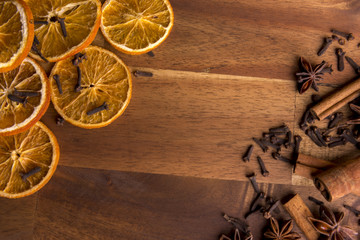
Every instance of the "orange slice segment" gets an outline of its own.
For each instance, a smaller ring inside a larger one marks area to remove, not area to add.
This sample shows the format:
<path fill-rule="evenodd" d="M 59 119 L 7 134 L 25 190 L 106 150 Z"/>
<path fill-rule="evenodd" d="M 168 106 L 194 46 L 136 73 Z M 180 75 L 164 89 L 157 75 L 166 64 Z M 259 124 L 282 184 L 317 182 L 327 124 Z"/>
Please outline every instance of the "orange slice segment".
<path fill-rule="evenodd" d="M 11 71 L 3 73 L 0 73 L 0 135 L 12 135 L 26 130 L 36 123 L 46 111 L 50 101 L 50 84 L 43 69 L 31 58 L 26 58 L 19 67 Z"/>
<path fill-rule="evenodd" d="M 140 54 L 148 52 L 157 47 L 167 38 L 173 26 L 174 20 L 174 16 L 172 8 L 168 0 L 107 0 L 103 6 L 103 12 L 101 20 L 101 30 L 107 41 L 117 49 L 125 53 L 132 54 Z"/>
<path fill-rule="evenodd" d="M 114 53 L 96 46 L 90 46 L 80 53 L 87 57 L 75 67 L 73 59 L 67 59 L 57 62 L 51 72 L 51 97 L 55 108 L 60 115 L 67 121 L 76 126 L 89 129 L 103 127 L 111 123 L 124 112 L 130 101 L 132 89 L 131 74 L 127 67 Z M 59 85 L 54 79 L 58 79 Z M 80 92 L 78 86 L 82 86 Z M 82 79 L 79 79 L 79 72 Z M 60 92 L 59 84 L 62 92 Z"/>
<path fill-rule="evenodd" d="M 88 46 L 94 40 L 100 24 L 101 18 L 101 4 L 99 0 L 68 0 L 64 1 L 60 0 L 55 0 L 51 1 L 47 0 L 26 0 L 32 11 L 34 16 L 35 30 L 35 46 L 30 53 L 32 57 L 38 60 L 47 60 L 51 62 L 59 61 L 75 54 Z"/>
<path fill-rule="evenodd" d="M 59 146 L 55 136 L 43 123 L 38 122 L 27 131 L 11 136 L 4 136 L 0 137 L 0 196 L 10 198 L 18 198 L 27 196 L 34 193 L 43 187 L 51 178 L 57 166 L 59 158 Z"/>
<path fill-rule="evenodd" d="M 30 9 L 28 5 L 21 0 L 10 0 L 8 1 L 1 1 L 0 4 L 0 72 L 4 72 L 9 71 L 19 66 L 28 54 L 31 48 L 34 36 L 34 30 L 33 17 Z"/>

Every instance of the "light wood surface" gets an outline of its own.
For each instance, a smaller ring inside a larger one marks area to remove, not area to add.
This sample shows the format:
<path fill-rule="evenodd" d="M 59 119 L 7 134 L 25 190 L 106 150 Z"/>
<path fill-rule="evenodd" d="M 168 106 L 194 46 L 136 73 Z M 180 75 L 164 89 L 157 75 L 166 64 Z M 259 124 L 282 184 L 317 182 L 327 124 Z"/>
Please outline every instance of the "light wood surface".
<path fill-rule="evenodd" d="M 336 72 L 335 44 L 320 58 L 316 54 L 326 36 L 331 36 L 330 29 L 334 28 L 354 33 L 356 39 L 346 44 L 343 50 L 360 64 L 360 51 L 356 46 L 360 40 L 360 2 L 348 0 L 329 0 L 325 1 L 301 0 L 282 1 L 264 0 L 255 1 L 235 0 L 215 1 L 195 0 L 170 0 L 175 14 L 175 25 L 168 39 L 158 48 L 154 50 L 155 58 L 148 55 L 130 56 L 117 52 L 98 34 L 93 44 L 112 50 L 133 70 L 144 70 L 154 73 L 153 78 L 133 77 L 133 97 L 128 108 L 121 117 L 108 127 L 94 130 L 79 129 L 67 123 L 57 127 L 55 120 L 57 114 L 51 105 L 42 120 L 57 136 L 61 150 L 60 165 L 52 179 L 38 194 L 22 199 L 0 199 L 0 239 L 174 239 L 218 239 L 222 233 L 230 235 L 232 226 L 221 218 L 223 213 L 240 218 L 246 213 L 255 194 L 245 176 L 255 171 L 261 190 L 277 199 L 282 199 L 290 194 L 299 193 L 312 212 L 317 212 L 316 206 L 306 198 L 310 195 L 325 201 L 309 180 L 293 175 L 291 165 L 275 160 L 255 146 L 253 156 L 249 163 L 244 163 L 241 158 L 249 145 L 254 144 L 251 137 L 258 137 L 269 128 L 286 123 L 295 132 L 303 137 L 299 152 L 332 161 L 352 158 L 360 154 L 352 145 L 330 149 L 319 149 L 299 130 L 298 123 L 314 91 L 311 89 L 303 95 L 297 94 L 295 76 L 299 56 L 303 56 L 315 65 L 324 59 L 333 65 L 334 74 L 326 76 L 323 82 L 331 86 L 320 86 L 320 94 L 324 95 L 352 79 L 356 75 L 346 62 L 344 73 Z M 250 217 L 249 223 L 256 240 L 261 238 L 267 223 L 259 213 Z M 353 195 L 349 195 L 330 204 L 332 208 L 345 211 L 341 206 L 344 202 L 360 209 L 360 198 Z M 271 176 L 266 178 L 261 176 L 258 164 L 255 160 L 257 155 L 263 158 Z M 358 229 L 356 217 L 346 211 L 345 222 Z M 278 218 L 288 219 L 289 215 L 282 208 Z M 52 64 L 42 64 L 47 72 L 51 70 Z"/>

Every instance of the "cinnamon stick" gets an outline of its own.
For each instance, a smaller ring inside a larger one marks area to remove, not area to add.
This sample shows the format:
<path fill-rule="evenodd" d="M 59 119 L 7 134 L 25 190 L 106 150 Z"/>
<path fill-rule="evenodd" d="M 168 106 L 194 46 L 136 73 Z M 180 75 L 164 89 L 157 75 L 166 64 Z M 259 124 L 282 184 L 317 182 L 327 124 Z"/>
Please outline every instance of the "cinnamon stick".
<path fill-rule="evenodd" d="M 312 213 L 311 212 L 302 199 L 297 193 L 296 195 L 289 200 L 289 201 L 284 204 L 284 207 L 295 221 L 298 226 L 303 232 L 308 240 L 316 240 L 318 239 L 320 234 L 313 228 L 311 224 L 308 220 L 308 217 L 313 217 Z"/>
<path fill-rule="evenodd" d="M 322 194 L 326 200 L 330 202 L 337 199 L 342 197 L 350 193 L 360 196 L 360 157 L 352 160 L 347 161 L 341 165 L 331 168 L 321 173 L 314 178 L 314 183 L 316 187 Z"/>
<path fill-rule="evenodd" d="M 312 113 L 318 120 L 322 120 L 334 112 L 338 110 L 349 102 L 360 96 L 360 77 L 358 77 L 353 81 L 351 82 L 346 85 L 341 89 L 336 91 L 327 97 L 319 103 L 310 109 Z"/>
<path fill-rule="evenodd" d="M 297 162 L 297 166 L 295 170 L 296 175 L 298 175 L 309 179 L 313 179 L 314 176 L 332 167 L 336 166 L 336 164 L 332 162 L 321 159 L 306 155 L 302 154 L 299 154 Z"/>

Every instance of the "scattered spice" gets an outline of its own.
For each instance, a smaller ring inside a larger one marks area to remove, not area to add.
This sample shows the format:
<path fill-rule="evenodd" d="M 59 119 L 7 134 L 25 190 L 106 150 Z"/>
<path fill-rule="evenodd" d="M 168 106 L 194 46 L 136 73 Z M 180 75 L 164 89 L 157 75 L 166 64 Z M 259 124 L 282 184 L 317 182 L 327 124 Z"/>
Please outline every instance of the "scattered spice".
<path fill-rule="evenodd" d="M 327 63 L 324 61 L 313 68 L 311 64 L 305 59 L 302 57 L 300 57 L 299 62 L 300 72 L 296 73 L 297 78 L 298 76 L 299 90 L 300 88 L 299 93 L 301 94 L 303 93 L 311 87 L 318 92 L 318 88 L 316 84 L 317 81 L 323 80 L 322 74 L 323 75 L 322 71 L 325 67 Z"/>
<path fill-rule="evenodd" d="M 253 236 L 246 221 L 240 220 L 240 219 L 229 216 L 226 214 L 223 215 L 223 216 L 226 221 L 230 223 L 237 229 L 245 234 L 245 240 L 253 240 Z M 237 239 L 235 240 L 241 240 L 239 239 L 241 238 Z"/>
<path fill-rule="evenodd" d="M 151 57 L 154 57 L 155 55 L 152 51 L 148 51 L 150 52 L 147 52 L 147 55 Z"/>
<path fill-rule="evenodd" d="M 354 213 L 355 216 L 358 217 L 360 216 L 360 211 L 348 205 L 345 204 L 343 205 L 344 207 L 345 208 L 351 212 Z"/>
<path fill-rule="evenodd" d="M 261 157 L 259 156 L 257 156 L 257 159 L 260 166 L 261 172 L 261 174 L 265 177 L 269 176 L 269 172 L 266 168 L 264 163 Z"/>
<path fill-rule="evenodd" d="M 272 215 L 271 215 L 274 210 L 277 209 L 278 205 L 279 207 L 280 201 L 278 200 L 272 204 L 269 209 L 264 212 L 263 215 L 265 219 L 268 219 L 272 217 Z"/>
<path fill-rule="evenodd" d="M 353 59 L 348 56 L 345 56 L 345 58 L 350 65 L 354 70 L 356 74 L 360 74 L 360 67 Z"/>
<path fill-rule="evenodd" d="M 243 161 L 245 162 L 249 162 L 250 160 L 251 155 L 254 147 L 253 145 L 250 145 L 246 153 L 243 157 Z"/>
<path fill-rule="evenodd" d="M 40 96 L 40 92 L 26 91 L 18 91 L 15 87 L 14 90 L 14 95 L 21 97 L 35 97 Z"/>
<path fill-rule="evenodd" d="M 60 81 L 59 75 L 58 74 L 54 74 L 56 75 L 53 75 L 53 78 L 56 82 L 58 89 L 59 93 L 62 94 L 63 93 L 62 88 Z"/>
<path fill-rule="evenodd" d="M 56 124 L 59 126 L 63 126 L 63 125 L 65 121 L 63 117 L 59 116 L 57 116 L 56 120 Z"/>
<path fill-rule="evenodd" d="M 133 75 L 136 77 L 152 77 L 153 75 L 153 73 L 144 71 L 136 70 L 134 72 L 133 70 Z"/>
<path fill-rule="evenodd" d="M 332 28 L 331 32 L 336 35 L 343 37 L 347 40 L 349 41 L 355 39 L 352 33 L 347 33 L 343 32 L 333 29 Z"/>
<path fill-rule="evenodd" d="M 344 218 L 344 213 L 342 212 L 338 214 L 335 214 L 329 209 L 323 205 L 320 205 L 320 219 L 309 217 L 308 218 L 314 229 L 321 234 L 327 236 L 327 240 L 346 239 L 355 239 L 354 237 L 357 233 L 357 232 L 346 226 L 342 226 L 341 224 Z"/>
<path fill-rule="evenodd" d="M 343 71 L 344 69 L 344 59 L 346 51 L 345 53 L 342 49 L 343 48 L 338 48 L 336 49 L 336 53 L 338 60 L 338 71 Z"/>
<path fill-rule="evenodd" d="M 296 232 L 292 232 L 293 226 L 293 221 L 288 219 L 280 229 L 278 221 L 274 218 L 270 216 L 270 228 L 264 233 L 264 237 L 267 239 L 278 240 L 293 240 L 300 239 L 300 235 Z"/>
<path fill-rule="evenodd" d="M 254 190 L 256 193 L 260 193 L 260 190 L 256 181 L 256 174 L 253 174 L 246 177 L 250 180 L 250 181 L 252 185 Z"/>
<path fill-rule="evenodd" d="M 95 108 L 87 112 L 88 117 L 89 116 L 101 111 L 106 110 L 108 110 L 109 109 L 107 104 L 106 103 L 105 101 L 101 106 Z"/>
<path fill-rule="evenodd" d="M 338 38 L 338 43 L 341 45 L 345 45 L 345 40 L 341 38 L 339 40 Z"/>
<path fill-rule="evenodd" d="M 67 37 L 67 33 L 65 23 L 65 18 L 59 18 L 57 19 L 60 24 L 62 32 L 64 37 Z"/>
<path fill-rule="evenodd" d="M 11 101 L 23 104 L 24 107 L 26 107 L 27 102 L 27 98 L 25 97 L 26 98 L 22 98 L 16 95 L 12 94 L 8 94 L 7 96 Z"/>
<path fill-rule="evenodd" d="M 75 86 L 75 92 L 80 92 L 82 90 L 81 83 L 81 70 L 79 66 L 76 66 L 77 70 L 78 77 L 77 78 L 77 82 Z"/>
<path fill-rule="evenodd" d="M 20 173 L 20 177 L 21 176 L 23 181 L 27 181 L 27 177 L 28 178 L 33 175 L 41 171 L 41 167 L 36 167 L 34 168 L 27 173 Z"/>
<path fill-rule="evenodd" d="M 332 37 L 326 37 L 324 40 L 324 42 L 322 46 L 318 52 L 317 55 L 319 56 L 323 55 L 332 43 L 333 39 Z"/>
<path fill-rule="evenodd" d="M 34 41 L 32 45 L 31 50 L 35 52 L 38 56 L 39 55 L 40 58 L 46 62 L 49 62 L 42 54 L 40 50 L 37 47 L 38 43 L 39 45 L 39 40 L 36 38 L 34 38 Z"/>
<path fill-rule="evenodd" d="M 311 196 L 309 196 L 308 199 L 318 205 L 322 205 L 325 203 Z"/>

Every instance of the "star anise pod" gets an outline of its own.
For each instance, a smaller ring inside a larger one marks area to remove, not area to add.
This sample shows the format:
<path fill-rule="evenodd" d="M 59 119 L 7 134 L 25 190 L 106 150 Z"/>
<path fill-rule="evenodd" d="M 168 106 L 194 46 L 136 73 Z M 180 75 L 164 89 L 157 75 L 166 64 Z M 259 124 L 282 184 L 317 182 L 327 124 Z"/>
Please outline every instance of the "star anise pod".
<path fill-rule="evenodd" d="M 356 105 L 352 103 L 349 105 L 351 109 L 352 110 L 359 116 L 356 118 L 348 121 L 347 124 L 360 124 L 360 106 Z"/>
<path fill-rule="evenodd" d="M 271 217 L 270 219 L 270 223 L 271 227 L 264 233 L 264 235 L 266 239 L 279 240 L 293 240 L 300 239 L 300 235 L 298 233 L 294 232 L 292 232 L 293 226 L 293 221 L 291 220 L 287 220 L 280 230 L 279 225 L 279 224 L 277 220 L 275 218 Z"/>
<path fill-rule="evenodd" d="M 346 226 L 342 226 L 340 225 L 344 218 L 344 213 L 342 212 L 335 214 L 329 209 L 321 204 L 320 209 L 320 219 L 316 219 L 311 217 L 308 217 L 308 218 L 310 222 L 316 230 L 318 232 L 323 235 L 327 236 L 327 240 L 351 240 L 355 239 L 354 236 L 357 235 L 357 232 Z"/>
<path fill-rule="evenodd" d="M 233 240 L 241 240 L 240 235 L 240 233 L 238 229 L 236 227 Z M 220 240 L 232 240 L 232 239 L 224 235 L 223 234 L 220 238 Z"/>
<path fill-rule="evenodd" d="M 314 90 L 318 91 L 318 88 L 316 82 L 324 79 L 322 76 L 324 73 L 324 69 L 327 63 L 324 61 L 314 67 L 305 59 L 301 56 L 299 60 L 299 65 L 301 72 L 295 74 L 298 78 L 298 83 L 300 84 L 299 91 L 300 94 L 304 93 L 304 92 L 310 88 L 310 85 Z M 328 72 L 330 71 L 331 73 L 331 66 Z"/>

